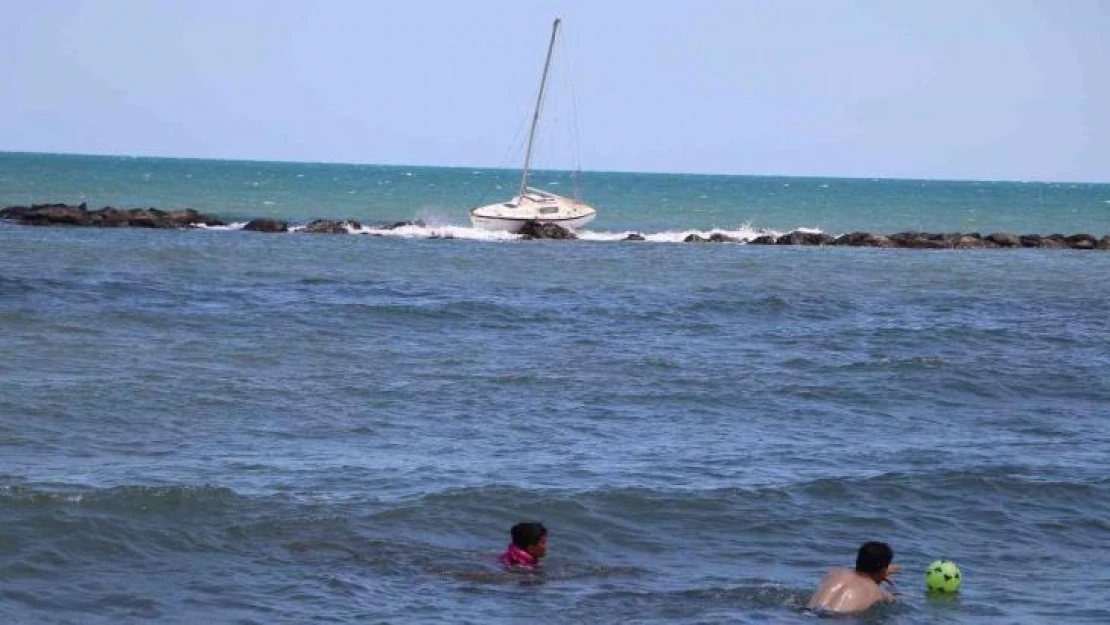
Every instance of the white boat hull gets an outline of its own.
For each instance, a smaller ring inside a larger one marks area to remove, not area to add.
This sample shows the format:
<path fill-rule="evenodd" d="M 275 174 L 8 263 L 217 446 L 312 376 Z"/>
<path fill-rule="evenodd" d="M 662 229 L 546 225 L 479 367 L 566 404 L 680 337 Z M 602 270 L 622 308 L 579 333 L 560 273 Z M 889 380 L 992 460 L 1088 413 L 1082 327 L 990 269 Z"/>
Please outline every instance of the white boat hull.
<path fill-rule="evenodd" d="M 529 188 L 523 198 L 518 196 L 507 202 L 487 205 L 470 210 L 471 221 L 475 228 L 490 231 L 518 232 L 526 222 L 533 221 L 545 224 L 555 224 L 567 229 L 575 230 L 584 226 L 596 217 L 596 210 L 577 200 Z"/>

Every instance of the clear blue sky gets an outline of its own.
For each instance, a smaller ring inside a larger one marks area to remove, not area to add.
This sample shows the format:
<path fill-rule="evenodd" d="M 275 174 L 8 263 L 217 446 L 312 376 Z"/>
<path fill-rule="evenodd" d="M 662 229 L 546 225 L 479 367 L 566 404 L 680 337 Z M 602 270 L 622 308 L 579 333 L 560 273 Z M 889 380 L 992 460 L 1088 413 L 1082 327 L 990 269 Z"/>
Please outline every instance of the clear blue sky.
<path fill-rule="evenodd" d="M 552 17 L 563 17 L 584 170 L 1025 180 L 1110 181 L 1110 0 L 826 1 L 677 0 L 666 2 L 619 0 L 550 1 L 228 0 L 0 0 L 4 36 L 0 37 L 0 150 L 425 165 L 496 166 L 503 162 L 531 102 Z"/>

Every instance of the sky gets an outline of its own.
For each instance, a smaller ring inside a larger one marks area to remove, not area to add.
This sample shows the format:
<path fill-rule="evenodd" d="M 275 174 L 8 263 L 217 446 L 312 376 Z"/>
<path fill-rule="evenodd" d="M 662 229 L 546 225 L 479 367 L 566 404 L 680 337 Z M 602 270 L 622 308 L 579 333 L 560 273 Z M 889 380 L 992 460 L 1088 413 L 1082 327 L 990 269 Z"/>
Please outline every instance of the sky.
<path fill-rule="evenodd" d="M 506 162 L 530 115 L 553 17 L 564 20 L 556 57 L 560 73 L 544 111 L 566 101 L 578 154 L 564 169 L 764 175 L 1110 182 L 1110 1 L 1104 0 L 670 0 L 465 0 L 434 2 L 423 0 L 0 0 L 0 151 L 9 151 L 476 167 L 520 165 Z"/>

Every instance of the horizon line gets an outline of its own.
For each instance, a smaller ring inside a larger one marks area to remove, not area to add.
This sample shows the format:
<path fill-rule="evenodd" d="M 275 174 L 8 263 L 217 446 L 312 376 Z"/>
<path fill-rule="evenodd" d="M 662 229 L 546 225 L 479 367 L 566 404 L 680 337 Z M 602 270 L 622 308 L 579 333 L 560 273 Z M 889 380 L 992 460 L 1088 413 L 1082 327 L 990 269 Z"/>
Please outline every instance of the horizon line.
<path fill-rule="evenodd" d="M 932 178 L 885 176 L 860 176 L 809 174 L 725 173 L 682 171 L 620 170 L 597 169 L 578 170 L 541 168 L 533 171 L 562 172 L 575 172 L 594 174 L 622 174 L 658 176 L 675 175 L 711 177 L 819 179 L 834 180 L 861 180 L 917 182 L 945 182 L 968 183 L 974 182 L 1028 184 L 1065 184 L 1110 185 L 1110 179 L 1102 181 L 1030 179 L 1024 180 L 995 178 Z M 107 158 L 176 160 L 183 161 L 207 161 L 241 163 L 267 163 L 321 165 L 337 165 L 404 168 L 477 170 L 504 171 L 519 171 L 520 168 L 470 165 L 443 165 L 333 161 L 269 159 L 234 157 L 167 156 L 163 155 L 94 153 L 76 151 L 70 152 L 55 152 L 0 149 L 0 155 L 57 156 Z"/>

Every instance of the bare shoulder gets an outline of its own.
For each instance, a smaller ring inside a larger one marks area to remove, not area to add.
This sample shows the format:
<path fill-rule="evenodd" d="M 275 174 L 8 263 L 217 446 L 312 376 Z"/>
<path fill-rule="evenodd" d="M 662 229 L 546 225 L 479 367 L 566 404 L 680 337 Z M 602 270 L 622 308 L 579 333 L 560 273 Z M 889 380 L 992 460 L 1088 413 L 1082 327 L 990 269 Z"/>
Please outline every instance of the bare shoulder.
<path fill-rule="evenodd" d="M 861 611 L 886 598 L 886 593 L 871 579 L 848 569 L 832 569 L 827 572 L 819 587 L 807 604 L 807 608 L 839 613 L 847 613 Z"/>
<path fill-rule="evenodd" d="M 854 578 L 855 574 L 852 570 L 845 568 L 831 568 L 826 573 L 824 577 L 825 580 L 842 580 Z"/>

